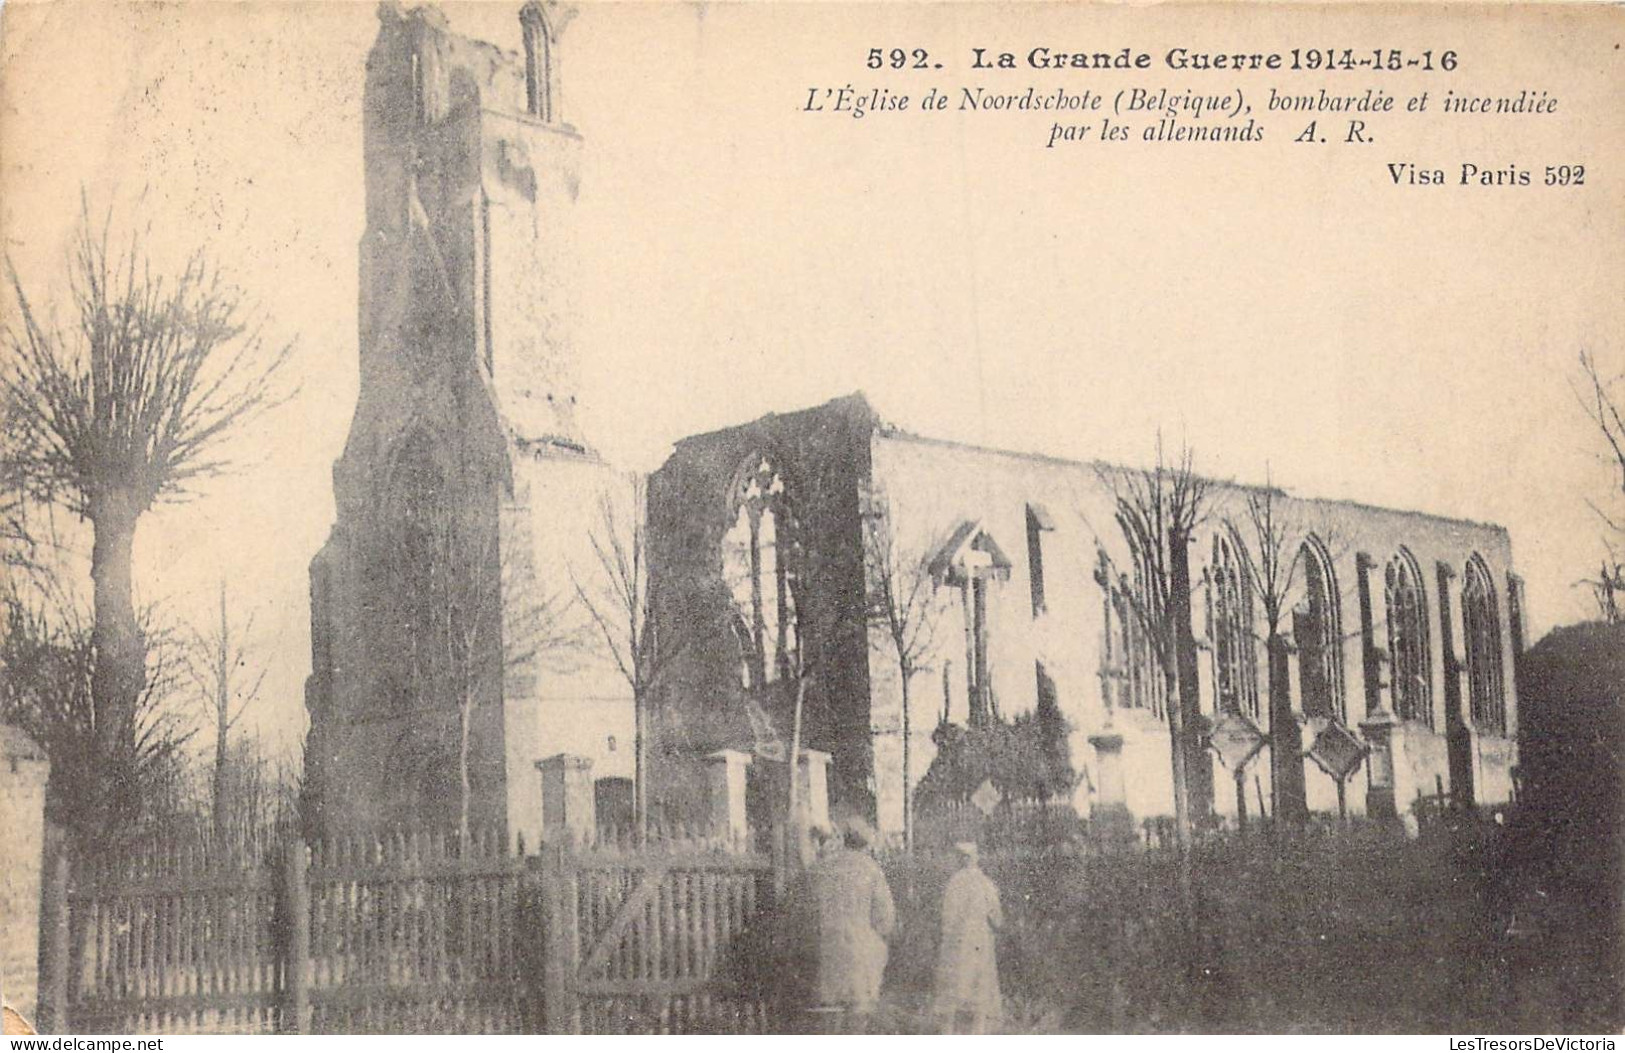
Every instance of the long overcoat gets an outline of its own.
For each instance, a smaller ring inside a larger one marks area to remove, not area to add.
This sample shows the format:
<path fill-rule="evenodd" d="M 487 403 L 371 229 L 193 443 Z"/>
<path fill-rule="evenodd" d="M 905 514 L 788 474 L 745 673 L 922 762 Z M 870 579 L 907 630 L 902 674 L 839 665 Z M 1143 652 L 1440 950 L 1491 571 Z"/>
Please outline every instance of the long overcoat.
<path fill-rule="evenodd" d="M 895 910 L 890 890 L 879 864 L 866 853 L 841 847 L 818 861 L 809 874 L 812 903 L 817 928 L 818 956 L 816 1004 L 868 1011 L 876 1006 L 887 958 L 886 938 L 894 930 Z"/>
<path fill-rule="evenodd" d="M 997 1017 L 1001 1006 L 995 947 L 995 933 L 1004 923 L 997 887 L 977 865 L 962 867 L 949 881 L 943 895 L 942 930 L 936 979 L 936 1010 L 940 1013 L 964 1011 Z"/>

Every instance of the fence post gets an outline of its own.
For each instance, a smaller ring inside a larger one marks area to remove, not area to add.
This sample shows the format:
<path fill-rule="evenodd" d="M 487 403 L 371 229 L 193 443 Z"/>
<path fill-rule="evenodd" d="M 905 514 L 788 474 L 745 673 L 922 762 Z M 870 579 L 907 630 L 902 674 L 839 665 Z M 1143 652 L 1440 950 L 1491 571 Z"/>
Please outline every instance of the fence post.
<path fill-rule="evenodd" d="M 69 1011 L 69 996 L 72 961 L 69 896 L 71 872 L 70 842 L 64 837 L 57 839 L 52 851 L 43 905 L 45 912 L 40 932 L 46 944 L 41 978 L 40 1011 L 37 1026 L 42 1033 L 63 1033 L 70 1030 Z"/>
<path fill-rule="evenodd" d="M 302 838 L 295 834 L 286 848 L 283 869 L 283 900 L 286 905 L 288 927 L 283 972 L 284 983 L 281 1028 L 282 1033 L 296 1034 L 304 1032 L 309 1006 L 308 975 L 310 952 L 309 911 L 309 895 L 306 870 L 306 847 Z"/>

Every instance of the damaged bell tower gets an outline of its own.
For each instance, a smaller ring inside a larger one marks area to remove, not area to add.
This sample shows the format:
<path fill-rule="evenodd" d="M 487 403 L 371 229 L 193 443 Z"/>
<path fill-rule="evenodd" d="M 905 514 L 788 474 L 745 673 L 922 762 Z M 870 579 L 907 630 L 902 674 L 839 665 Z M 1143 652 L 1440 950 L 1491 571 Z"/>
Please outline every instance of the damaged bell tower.
<path fill-rule="evenodd" d="M 575 420 L 571 213 L 578 191 L 579 135 L 561 120 L 556 48 L 562 13 L 531 0 L 518 16 L 524 56 L 452 33 L 437 8 L 381 4 L 378 35 L 368 56 L 364 96 L 365 230 L 359 248 L 359 395 L 347 443 L 333 471 L 337 513 L 331 537 L 311 565 L 313 669 L 307 685 L 306 803 L 313 824 L 336 830 L 406 824 L 531 832 L 541 821 L 535 762 L 549 749 L 539 687 L 544 660 L 533 643 L 538 595 L 555 591 L 571 560 L 552 508 L 589 504 L 607 469 L 587 446 Z"/>

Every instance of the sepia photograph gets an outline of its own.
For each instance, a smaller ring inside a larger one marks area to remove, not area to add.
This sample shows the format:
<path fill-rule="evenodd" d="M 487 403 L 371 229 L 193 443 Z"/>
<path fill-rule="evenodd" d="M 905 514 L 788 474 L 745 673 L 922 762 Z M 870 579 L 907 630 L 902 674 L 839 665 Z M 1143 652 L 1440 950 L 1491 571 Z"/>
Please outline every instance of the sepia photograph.
<path fill-rule="evenodd" d="M 1536 1035 L 1612 1051 L 1625 1011 L 1625 20 L 1602 3 L 593 3 L 550 0 L 5 0 L 0 9 L 0 970 L 6 1035 Z"/>

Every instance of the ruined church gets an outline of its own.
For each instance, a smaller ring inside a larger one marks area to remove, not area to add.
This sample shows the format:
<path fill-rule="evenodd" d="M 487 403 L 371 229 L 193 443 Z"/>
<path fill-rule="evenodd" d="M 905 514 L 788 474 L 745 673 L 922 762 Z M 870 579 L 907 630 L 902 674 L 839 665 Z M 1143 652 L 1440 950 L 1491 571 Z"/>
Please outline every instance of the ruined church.
<path fill-rule="evenodd" d="M 1424 796 L 1490 805 L 1513 796 L 1517 760 L 1514 664 L 1522 647 L 1523 601 L 1506 530 L 1490 525 L 1218 483 L 1178 562 L 1177 654 L 1161 655 L 1144 616 L 1152 569 L 1122 529 L 1111 467 L 929 439 L 890 425 L 859 395 L 681 440 L 643 487 L 599 458 L 575 422 L 571 215 L 581 137 L 562 120 L 554 14 L 535 2 L 520 12 L 521 55 L 452 34 L 434 9 L 383 5 L 365 88 L 366 231 L 360 246 L 360 393 L 348 442 L 333 472 L 338 521 L 311 567 L 313 657 L 306 769 L 309 814 L 324 828 L 475 824 L 535 840 L 571 771 L 589 780 L 598 813 L 624 814 L 637 780 L 651 812 L 688 823 L 714 820 L 718 788 L 744 786 L 755 819 L 767 819 L 797 757 L 803 787 L 899 832 L 951 731 L 1036 715 L 1066 756 L 1067 784 L 1046 789 L 1084 816 L 1143 819 L 1174 810 L 1169 720 L 1180 716 L 1193 805 L 1203 816 L 1281 810 L 1402 815 Z M 578 582 L 595 570 L 595 536 L 615 502 L 642 526 L 651 601 L 645 644 L 663 653 L 640 706 L 612 663 L 580 657 Z M 908 595 L 907 658 L 877 596 Z M 1264 547 L 1288 572 L 1259 587 Z M 1255 527 L 1261 501 L 1279 526 L 1264 544 Z"/>

